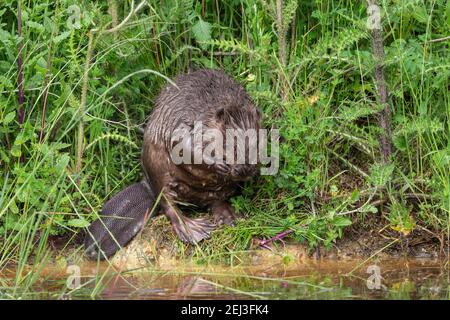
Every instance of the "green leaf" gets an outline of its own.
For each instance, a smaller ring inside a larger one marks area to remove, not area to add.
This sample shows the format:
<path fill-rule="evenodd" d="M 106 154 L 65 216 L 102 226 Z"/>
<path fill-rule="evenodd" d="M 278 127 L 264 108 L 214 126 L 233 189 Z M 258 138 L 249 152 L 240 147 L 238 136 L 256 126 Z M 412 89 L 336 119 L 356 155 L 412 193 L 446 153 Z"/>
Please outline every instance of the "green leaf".
<path fill-rule="evenodd" d="M 65 32 L 64 32 L 54 38 L 53 37 L 53 41 L 56 45 L 57 44 L 63 40 L 67 39 L 70 35 L 72 31 L 67 31 Z"/>
<path fill-rule="evenodd" d="M 9 163 L 10 162 L 10 158 L 9 157 L 4 151 L 0 149 L 0 159 L 4 161 L 5 163 Z"/>
<path fill-rule="evenodd" d="M 70 160 L 70 158 L 67 154 L 63 154 L 59 160 L 58 161 L 55 167 L 58 172 L 61 172 L 67 167 Z"/>
<path fill-rule="evenodd" d="M 8 125 L 10 122 L 14 120 L 16 114 L 15 111 L 13 111 L 9 113 L 4 117 L 3 122 L 4 125 Z"/>
<path fill-rule="evenodd" d="M 351 195 L 351 197 L 350 201 L 353 203 L 359 200 L 360 194 L 359 190 L 358 189 L 354 189 Z"/>
<path fill-rule="evenodd" d="M 450 27 L 450 0 L 447 1 L 446 12 L 447 23 Z"/>
<path fill-rule="evenodd" d="M 21 155 L 21 147 L 17 145 L 14 145 L 11 149 L 11 153 L 14 157 L 19 158 Z"/>
<path fill-rule="evenodd" d="M 73 219 L 69 220 L 67 224 L 72 227 L 81 228 L 87 227 L 91 224 L 86 220 L 81 218 L 75 218 L 77 219 Z"/>
<path fill-rule="evenodd" d="M 432 157 L 433 161 L 436 167 L 436 168 L 444 170 L 450 165 L 450 152 L 446 150 L 438 150 Z"/>
<path fill-rule="evenodd" d="M 195 40 L 203 47 L 205 45 L 201 43 L 211 40 L 211 24 L 202 20 L 200 17 L 198 21 L 192 28 L 192 31 L 194 35 Z"/>
<path fill-rule="evenodd" d="M 374 206 L 370 204 L 369 204 L 365 206 L 359 211 L 366 213 L 374 213 L 374 214 L 378 212 L 378 209 Z"/>
<path fill-rule="evenodd" d="M 419 115 L 424 116 L 427 114 L 428 105 L 425 103 L 421 103 L 418 108 Z"/>
<path fill-rule="evenodd" d="M 10 209 L 12 213 L 17 214 L 18 214 L 19 210 L 15 202 L 15 200 L 11 201 L 9 208 Z"/>
<path fill-rule="evenodd" d="M 424 7 L 420 6 L 415 6 L 412 13 L 415 20 L 416 20 L 421 23 L 427 23 L 428 19 L 428 15 L 427 11 Z"/>
<path fill-rule="evenodd" d="M 8 89 L 9 88 L 13 88 L 13 84 L 12 83 L 9 79 L 2 75 L 0 75 L 0 84 L 6 88 Z M 1 35 L 1 29 L 0 31 L 0 37 Z"/>
<path fill-rule="evenodd" d="M 343 227 L 348 226 L 352 224 L 352 221 L 348 218 L 340 216 L 339 216 L 335 218 L 333 222 L 334 226 L 339 227 Z"/>
<path fill-rule="evenodd" d="M 377 187 L 382 187 L 384 186 L 391 180 L 394 169 L 394 165 L 390 164 L 388 165 L 381 163 L 376 163 L 370 167 L 370 175 L 368 178 L 368 182 L 374 186 Z"/>
<path fill-rule="evenodd" d="M 43 25 L 33 21 L 27 21 L 26 24 L 29 27 L 35 29 L 40 32 L 44 32 L 45 30 L 44 26 Z"/>
<path fill-rule="evenodd" d="M 26 142 L 28 139 L 28 138 L 25 134 L 21 133 L 16 137 L 16 138 L 14 142 L 14 145 L 19 146 Z"/>
<path fill-rule="evenodd" d="M 71 146 L 71 144 L 56 142 L 55 142 L 51 144 L 51 149 L 54 150 L 59 150 L 67 148 Z"/>

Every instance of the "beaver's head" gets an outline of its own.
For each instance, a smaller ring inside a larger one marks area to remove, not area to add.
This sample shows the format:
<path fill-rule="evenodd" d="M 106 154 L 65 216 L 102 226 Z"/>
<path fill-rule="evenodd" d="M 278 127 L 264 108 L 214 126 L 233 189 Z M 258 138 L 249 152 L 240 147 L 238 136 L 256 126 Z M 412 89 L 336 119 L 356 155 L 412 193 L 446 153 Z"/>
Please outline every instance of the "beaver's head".
<path fill-rule="evenodd" d="M 224 180 L 240 181 L 247 180 L 256 174 L 259 161 L 259 137 L 261 125 L 261 113 L 253 103 L 249 103 L 241 106 L 226 106 L 210 110 L 189 126 L 183 123 L 172 133 L 172 139 L 170 145 L 172 161 L 178 165 L 193 165 L 198 169 L 217 172 Z"/>
<path fill-rule="evenodd" d="M 204 131 L 203 150 L 205 160 L 215 160 L 211 167 L 226 178 L 236 181 L 240 181 L 247 180 L 256 174 L 259 160 L 259 149 L 258 145 L 259 137 L 259 132 L 261 128 L 261 112 L 250 100 L 247 104 L 239 106 L 231 105 L 219 108 L 206 124 Z M 222 139 L 215 137 L 220 132 Z M 219 151 L 222 146 L 222 152 Z M 216 149 L 212 150 L 215 145 Z"/>

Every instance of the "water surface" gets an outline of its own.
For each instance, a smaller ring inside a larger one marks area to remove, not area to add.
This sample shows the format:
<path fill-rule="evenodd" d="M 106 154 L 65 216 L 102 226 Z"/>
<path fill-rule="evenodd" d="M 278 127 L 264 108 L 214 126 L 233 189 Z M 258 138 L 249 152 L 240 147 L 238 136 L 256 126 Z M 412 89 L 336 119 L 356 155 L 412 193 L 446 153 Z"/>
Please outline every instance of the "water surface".
<path fill-rule="evenodd" d="M 81 267 L 79 284 L 72 278 L 68 280 L 69 274 L 49 268 L 43 272 L 42 278 L 33 285 L 28 292 L 21 292 L 19 287 L 13 292 L 3 291 L 3 298 L 14 297 L 42 299 L 222 299 L 235 299 L 450 299 L 449 266 L 444 261 L 424 259 L 390 259 L 382 261 L 367 261 L 313 260 L 285 264 L 281 263 L 233 267 L 223 266 L 210 266 L 206 267 L 187 265 L 180 265 L 168 270 L 157 269 L 151 266 L 130 271 L 111 270 L 106 263 L 87 263 Z"/>

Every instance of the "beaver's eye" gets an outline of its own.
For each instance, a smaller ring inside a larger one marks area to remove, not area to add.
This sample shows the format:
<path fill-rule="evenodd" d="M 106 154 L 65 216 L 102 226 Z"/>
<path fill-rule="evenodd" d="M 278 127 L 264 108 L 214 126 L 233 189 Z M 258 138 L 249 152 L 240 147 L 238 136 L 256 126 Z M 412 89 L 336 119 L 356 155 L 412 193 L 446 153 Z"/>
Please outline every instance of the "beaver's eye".
<path fill-rule="evenodd" d="M 216 118 L 220 120 L 223 120 L 225 115 L 225 111 L 224 108 L 220 108 L 216 113 Z"/>

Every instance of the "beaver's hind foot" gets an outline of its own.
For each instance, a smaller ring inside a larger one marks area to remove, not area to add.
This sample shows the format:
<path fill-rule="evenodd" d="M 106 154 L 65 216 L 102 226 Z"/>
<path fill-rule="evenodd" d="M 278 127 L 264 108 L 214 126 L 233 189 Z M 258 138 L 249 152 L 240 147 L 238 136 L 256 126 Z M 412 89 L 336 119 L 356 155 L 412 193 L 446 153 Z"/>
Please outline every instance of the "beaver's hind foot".
<path fill-rule="evenodd" d="M 165 210 L 165 214 L 170 220 L 174 231 L 179 237 L 182 241 L 187 243 L 196 244 L 204 239 L 209 239 L 212 231 L 216 228 L 216 225 L 210 221 L 206 219 L 200 218 L 192 219 L 185 216 L 176 208 L 174 206 L 170 206 Z"/>

